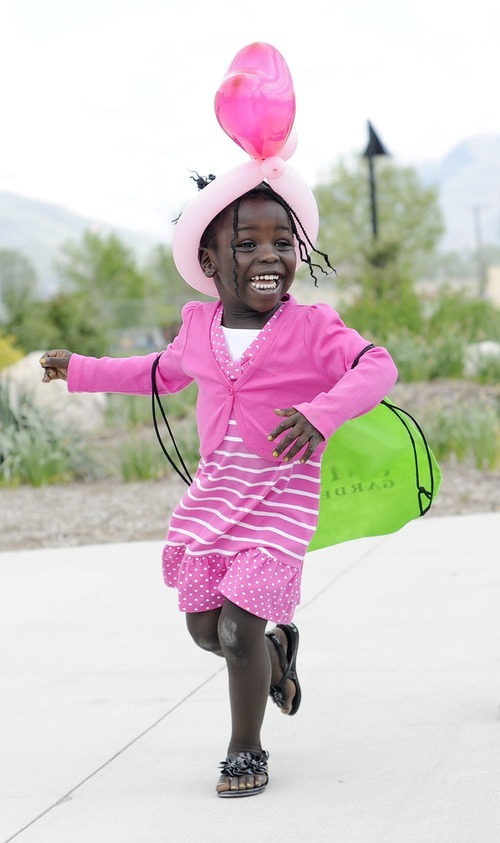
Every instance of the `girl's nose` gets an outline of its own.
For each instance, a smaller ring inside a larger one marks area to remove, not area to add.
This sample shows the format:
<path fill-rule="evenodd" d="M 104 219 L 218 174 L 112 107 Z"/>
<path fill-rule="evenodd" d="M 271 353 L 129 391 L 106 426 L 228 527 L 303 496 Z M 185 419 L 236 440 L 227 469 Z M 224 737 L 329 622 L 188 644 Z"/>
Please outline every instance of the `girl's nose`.
<path fill-rule="evenodd" d="M 263 247 L 261 253 L 259 257 L 262 262 L 270 263 L 274 263 L 280 260 L 279 254 L 275 250 L 271 245 L 267 247 Z"/>

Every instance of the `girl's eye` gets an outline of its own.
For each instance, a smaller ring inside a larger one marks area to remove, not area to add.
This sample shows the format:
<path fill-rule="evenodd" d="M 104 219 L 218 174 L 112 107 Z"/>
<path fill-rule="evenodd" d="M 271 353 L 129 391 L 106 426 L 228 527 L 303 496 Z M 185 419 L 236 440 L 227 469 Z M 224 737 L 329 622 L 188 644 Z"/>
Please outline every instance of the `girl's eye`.
<path fill-rule="evenodd" d="M 236 244 L 236 248 L 246 250 L 250 250 L 248 249 L 254 248 L 255 245 L 253 241 L 249 240 L 245 240 L 238 243 Z"/>
<path fill-rule="evenodd" d="M 277 241 L 276 245 L 279 249 L 283 250 L 284 249 L 293 248 L 293 243 L 287 240 L 283 239 Z"/>

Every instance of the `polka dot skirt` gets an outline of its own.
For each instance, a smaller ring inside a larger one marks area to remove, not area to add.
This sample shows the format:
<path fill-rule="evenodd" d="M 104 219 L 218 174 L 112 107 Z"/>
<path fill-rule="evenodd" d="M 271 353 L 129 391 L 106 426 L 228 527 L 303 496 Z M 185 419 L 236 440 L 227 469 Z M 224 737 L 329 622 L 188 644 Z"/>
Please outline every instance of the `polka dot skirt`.
<path fill-rule="evenodd" d="M 276 623 L 287 623 L 291 621 L 296 607 L 300 601 L 300 590 L 301 570 L 277 560 L 260 548 L 252 548 L 230 556 L 215 553 L 192 557 L 187 554 L 184 546 L 166 546 L 163 551 L 163 573 L 165 584 L 178 589 L 179 610 L 186 612 L 202 612 L 222 607 L 225 598 L 252 614 Z"/>

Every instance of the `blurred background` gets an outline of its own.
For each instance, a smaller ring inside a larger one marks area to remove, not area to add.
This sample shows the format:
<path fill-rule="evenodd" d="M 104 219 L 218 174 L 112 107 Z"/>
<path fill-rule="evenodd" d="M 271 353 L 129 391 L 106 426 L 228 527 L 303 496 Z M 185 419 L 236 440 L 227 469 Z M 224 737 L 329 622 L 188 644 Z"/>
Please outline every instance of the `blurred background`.
<path fill-rule="evenodd" d="M 401 377 L 394 397 L 418 416 L 439 459 L 469 464 L 484 473 L 498 471 L 500 452 L 500 119 L 497 104 L 497 48 L 500 31 L 500 9 L 488 0 L 477 0 L 472 10 L 448 1 L 340 0 L 327 7 L 318 2 L 280 4 L 153 0 L 0 0 L 0 101 L 3 125 L 0 145 L 0 485 L 42 485 L 75 481 L 158 479 L 167 471 L 151 438 L 149 401 L 114 395 L 92 405 L 48 401 L 39 388 L 38 351 L 60 346 L 91 355 L 144 353 L 161 348 L 175 336 L 183 303 L 198 296 L 177 274 L 170 254 L 173 221 L 196 191 L 192 172 L 219 174 L 248 158 L 220 129 L 213 110 L 214 95 L 236 51 L 253 40 L 268 41 L 284 55 L 296 85 L 298 146 L 291 162 L 314 190 L 320 209 L 319 247 L 328 254 L 338 274 L 318 275 L 318 286 L 301 269 L 293 291 L 299 301 L 327 300 L 370 341 L 387 345 L 397 363 Z M 197 442 L 193 416 L 194 388 L 168 402 L 187 460 L 196 464 Z"/>

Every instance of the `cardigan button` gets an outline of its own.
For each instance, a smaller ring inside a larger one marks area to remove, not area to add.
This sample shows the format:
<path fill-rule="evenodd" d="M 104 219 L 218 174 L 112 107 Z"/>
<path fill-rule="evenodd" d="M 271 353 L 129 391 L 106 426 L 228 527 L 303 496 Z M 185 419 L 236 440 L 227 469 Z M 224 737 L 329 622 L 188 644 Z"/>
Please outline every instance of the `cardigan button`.
<path fill-rule="evenodd" d="M 234 395 L 234 389 L 231 387 L 229 387 L 229 393 L 230 395 Z"/>

